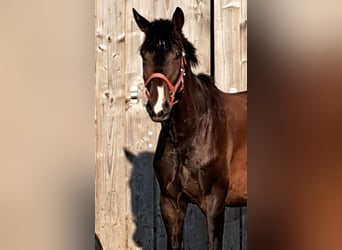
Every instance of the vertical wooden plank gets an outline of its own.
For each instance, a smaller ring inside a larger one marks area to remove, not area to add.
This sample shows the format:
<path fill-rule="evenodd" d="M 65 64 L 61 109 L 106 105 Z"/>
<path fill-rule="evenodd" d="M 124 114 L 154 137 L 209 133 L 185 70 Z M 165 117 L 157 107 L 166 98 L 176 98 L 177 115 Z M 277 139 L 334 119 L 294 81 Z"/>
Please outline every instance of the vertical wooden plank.
<path fill-rule="evenodd" d="M 139 51 L 140 46 L 143 42 L 144 34 L 140 30 L 134 20 L 132 12 L 132 7 L 136 8 L 138 12 L 144 15 L 145 10 L 151 8 L 153 2 L 147 1 L 130 0 L 126 2 L 126 30 L 127 36 L 125 52 L 126 56 L 125 74 L 126 96 L 126 148 L 135 153 L 137 158 L 129 168 L 127 173 L 127 177 L 129 181 L 129 187 L 127 195 L 128 199 L 127 206 L 128 210 L 127 231 L 127 239 L 128 249 L 154 249 L 154 190 L 155 186 L 154 179 L 154 174 L 152 165 L 153 153 L 156 146 L 157 138 L 160 128 L 160 124 L 153 123 L 145 110 L 146 98 L 144 94 L 144 85 L 142 75 L 142 64 Z"/>
<path fill-rule="evenodd" d="M 156 0 L 152 2 L 146 1 L 141 5 L 137 3 L 135 7 L 142 14 L 150 20 L 162 18 L 163 19 L 171 19 L 176 6 L 182 8 L 185 16 L 185 23 L 183 27 L 183 32 L 190 42 L 192 42 L 197 49 L 197 53 L 199 57 L 200 65 L 193 72 L 202 72 L 210 74 L 210 0 L 194 0 L 188 1 L 176 0 L 172 1 L 168 0 Z"/>
<path fill-rule="evenodd" d="M 199 59 L 200 63 L 198 67 L 194 69 L 195 74 L 196 73 L 202 72 L 210 74 L 210 0 L 202 0 L 180 1 L 182 0 L 167 1 L 163 1 L 155 1 L 154 16 L 158 18 L 171 18 L 174 11 L 177 6 L 181 7 L 184 13 L 185 17 L 185 22 L 183 28 L 183 33 L 192 44 L 197 48 L 197 52 Z"/>
<path fill-rule="evenodd" d="M 221 0 L 216 2 L 215 1 L 214 9 L 215 21 L 214 25 L 215 33 L 215 77 L 217 86 L 222 90 L 228 92 L 235 92 L 243 90 L 241 76 L 241 59 L 240 28 L 241 6 L 241 0 Z"/>
<path fill-rule="evenodd" d="M 224 230 L 223 245 L 223 249 L 241 250 L 240 249 L 240 216 L 239 207 L 229 207 L 225 209 L 225 223 Z"/>
<path fill-rule="evenodd" d="M 159 1 L 154 1 L 153 9 L 148 14 L 150 14 L 149 21 L 156 18 L 171 19 L 173 13 L 177 6 L 183 9 L 185 17 L 185 22 L 183 28 L 183 33 L 191 43 L 192 42 L 197 49 L 197 53 L 201 64 L 194 70 L 195 73 L 202 72 L 210 73 L 210 1 L 208 0 L 200 1 L 202 0 L 185 1 L 177 0 L 173 1 L 161 0 Z M 186 215 L 184 239 L 185 249 L 202 249 L 206 244 L 206 228 L 204 218 L 199 209 L 190 205 Z M 156 234 L 155 249 L 166 249 L 166 235 L 164 225 L 161 217 L 159 205 L 159 195 L 155 199 L 157 206 L 155 222 L 155 230 Z"/>
<path fill-rule="evenodd" d="M 185 24 L 183 30 L 185 35 L 188 39 L 197 49 L 197 54 L 200 62 L 199 66 L 194 69 L 195 74 L 200 72 L 210 74 L 210 20 L 211 20 L 210 13 L 210 0 L 193 0 L 190 6 L 184 10 L 187 14 Z"/>
<path fill-rule="evenodd" d="M 242 207 L 241 210 L 242 214 L 241 219 L 240 217 L 242 227 L 241 228 L 242 237 L 241 238 L 241 250 L 247 250 L 247 207 Z"/>
<path fill-rule="evenodd" d="M 242 2 L 241 8 L 240 33 L 241 53 L 241 82 L 242 80 L 241 86 L 241 90 L 247 90 L 247 0 L 241 0 Z"/>
<path fill-rule="evenodd" d="M 160 190 L 159 185 L 156 179 L 155 177 L 155 179 L 156 187 L 154 191 L 155 197 L 154 195 L 155 200 L 154 205 L 155 203 L 154 218 L 154 222 L 155 222 L 154 226 L 155 234 L 154 245 L 154 249 L 167 249 L 167 237 L 164 223 L 161 214 L 160 204 L 159 200 L 160 194 Z"/>
<path fill-rule="evenodd" d="M 241 11 L 241 18 L 240 22 L 241 36 L 240 40 L 241 42 L 241 63 L 242 67 L 241 72 L 241 79 L 242 81 L 241 90 L 247 90 L 248 85 L 247 84 L 247 0 L 242 0 Z M 241 248 L 243 250 L 247 250 L 247 207 L 243 207 L 242 209 L 241 207 L 242 213 L 242 218 L 239 220 L 242 220 L 241 224 L 242 224 L 241 232 L 242 234 L 241 241 L 242 239 Z"/>
<path fill-rule="evenodd" d="M 185 216 L 184 235 L 184 242 L 185 250 L 189 250 L 193 249 L 200 250 L 205 250 L 207 249 L 208 239 L 207 227 L 206 223 L 206 219 L 202 212 L 200 210 L 197 205 L 191 204 L 189 204 L 187 209 L 186 218 Z"/>
<path fill-rule="evenodd" d="M 95 210 L 96 222 L 95 229 L 99 236 L 103 245 L 104 249 L 126 249 L 126 198 L 127 187 L 124 154 L 122 150 L 125 142 L 125 99 L 124 90 L 125 88 L 123 75 L 125 62 L 124 47 L 124 39 L 122 39 L 125 33 L 124 28 L 125 14 L 122 10 L 125 2 L 110 0 L 97 0 L 96 3 L 96 107 L 96 151 L 95 198 L 96 206 Z"/>
<path fill-rule="evenodd" d="M 128 214 L 127 227 L 127 249 L 154 249 L 154 218 L 153 220 L 154 207 L 153 192 L 154 188 L 154 179 L 152 167 L 153 153 L 144 151 L 137 154 L 129 153 L 127 157 L 131 164 L 130 169 L 131 174 L 129 177 L 129 190 L 130 190 L 128 198 L 129 202 L 128 206 L 131 210 Z"/>
<path fill-rule="evenodd" d="M 144 88 L 142 80 L 142 73 L 141 60 L 139 54 L 139 48 L 143 40 L 144 34 L 140 31 L 135 23 L 131 14 L 133 6 L 138 12 L 151 21 L 159 18 L 170 19 L 174 11 L 177 6 L 181 7 L 185 15 L 185 23 L 183 30 L 185 35 L 198 49 L 198 53 L 201 63 L 196 71 L 209 73 L 210 65 L 210 35 L 209 31 L 210 21 L 210 1 L 190 1 L 186 2 L 182 1 L 168 1 L 166 0 L 152 1 L 131 0 L 126 2 L 126 11 L 127 15 L 126 26 L 127 35 L 126 48 L 126 94 L 129 100 L 129 93 L 132 88 L 138 91 L 138 101 L 127 101 L 128 105 L 126 114 L 127 120 L 126 135 L 126 146 L 130 149 L 137 153 L 143 150 L 150 150 L 154 151 L 157 141 L 157 137 L 161 126 L 152 122 L 148 116 L 144 107 L 146 100 L 143 92 Z M 166 235 L 159 207 L 159 187 L 156 182 L 154 193 L 154 211 L 153 209 L 154 219 L 152 216 L 150 221 L 154 221 L 154 249 L 166 249 Z M 189 231 L 187 242 L 192 239 L 203 239 L 202 235 L 205 229 L 202 225 L 194 235 L 193 230 Z M 193 208 L 190 208 L 190 217 L 194 220 L 187 222 L 194 224 L 193 221 L 197 221 L 197 216 L 202 216 L 198 210 L 191 212 Z M 132 235 L 138 229 L 128 224 L 128 235 Z M 128 236 L 128 245 L 136 246 L 136 242 L 131 242 Z M 134 214 L 128 216 L 130 221 L 134 221 Z M 150 193 L 144 195 L 150 197 Z M 150 229 L 144 229 L 146 233 Z M 146 198 L 147 204 L 150 200 Z M 197 226 L 188 225 L 193 228 Z M 132 188 L 131 193 L 135 192 Z M 142 248 L 145 249 L 153 249 L 151 248 Z M 132 211 L 136 208 L 132 207 Z M 202 224 L 206 222 L 202 220 Z"/>

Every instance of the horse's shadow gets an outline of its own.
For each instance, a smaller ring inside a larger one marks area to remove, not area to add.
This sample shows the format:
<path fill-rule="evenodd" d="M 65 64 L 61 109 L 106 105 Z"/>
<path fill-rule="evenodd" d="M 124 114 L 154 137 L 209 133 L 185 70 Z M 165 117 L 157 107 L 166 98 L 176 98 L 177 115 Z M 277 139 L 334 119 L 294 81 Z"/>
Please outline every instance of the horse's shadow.
<path fill-rule="evenodd" d="M 157 180 L 155 178 L 153 168 L 153 153 L 144 151 L 136 155 L 126 149 L 125 150 L 126 158 L 128 159 L 132 166 L 131 176 L 129 182 L 131 193 L 131 207 L 135 225 L 135 231 L 133 237 L 135 244 L 143 250 L 158 249 L 166 249 L 167 239 L 159 205 L 159 188 Z M 190 204 L 187 210 L 187 215 L 185 219 L 184 238 L 184 243 L 187 245 L 194 245 L 194 242 L 197 242 L 197 250 L 205 249 L 207 234 L 206 230 L 197 230 L 199 227 L 205 229 L 205 220 L 204 215 L 200 212 L 198 208 Z"/>
<path fill-rule="evenodd" d="M 135 244 L 145 250 L 154 249 L 154 231 L 155 225 L 154 221 L 155 213 L 155 196 L 154 192 L 156 181 L 154 177 L 152 163 L 154 154 L 150 152 L 142 152 L 136 155 L 126 149 L 125 152 L 126 157 L 132 165 L 132 171 L 129 183 L 131 194 L 131 207 L 134 221 L 136 228 L 133 237 Z"/>

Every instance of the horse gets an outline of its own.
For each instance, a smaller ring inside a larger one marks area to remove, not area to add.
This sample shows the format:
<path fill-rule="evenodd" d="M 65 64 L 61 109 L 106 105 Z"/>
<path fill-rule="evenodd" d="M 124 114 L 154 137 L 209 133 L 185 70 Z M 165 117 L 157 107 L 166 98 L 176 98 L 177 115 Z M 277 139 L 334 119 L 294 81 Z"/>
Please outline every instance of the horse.
<path fill-rule="evenodd" d="M 183 228 L 187 205 L 194 202 L 206 216 L 208 235 L 208 249 L 222 249 L 222 243 L 224 224 L 224 210 L 226 206 L 247 206 L 247 93 L 243 92 L 232 94 L 225 93 L 217 88 L 213 78 L 205 74 L 195 75 L 191 70 L 199 63 L 194 46 L 183 34 L 184 14 L 180 7 L 176 7 L 171 20 L 167 19 L 158 19 L 151 22 L 141 15 L 133 7 L 133 16 L 140 30 L 146 34 L 140 49 L 143 66 L 143 77 L 147 99 L 146 110 L 152 121 L 160 123 L 161 128 L 153 161 L 153 166 L 160 188 L 160 207 L 167 235 L 167 249 L 183 249 Z"/>

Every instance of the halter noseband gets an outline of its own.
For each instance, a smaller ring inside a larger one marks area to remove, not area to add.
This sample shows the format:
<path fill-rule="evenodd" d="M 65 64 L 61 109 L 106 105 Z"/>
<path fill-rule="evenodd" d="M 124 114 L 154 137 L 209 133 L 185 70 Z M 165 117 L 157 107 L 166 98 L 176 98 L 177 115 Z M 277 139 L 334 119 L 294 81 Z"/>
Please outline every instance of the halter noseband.
<path fill-rule="evenodd" d="M 151 74 L 144 84 L 146 89 L 145 90 L 146 96 L 149 97 L 149 91 L 147 90 L 147 86 L 149 82 L 156 78 L 158 78 L 162 80 L 166 83 L 169 90 L 170 96 L 170 107 L 171 107 L 179 101 L 175 101 L 175 95 L 179 90 L 179 92 L 183 91 L 184 87 L 184 83 L 185 69 L 186 60 L 185 59 L 185 53 L 183 50 L 182 55 L 180 62 L 180 73 L 176 82 L 174 86 L 169 79 L 168 80 L 167 76 L 161 73 L 155 73 Z"/>

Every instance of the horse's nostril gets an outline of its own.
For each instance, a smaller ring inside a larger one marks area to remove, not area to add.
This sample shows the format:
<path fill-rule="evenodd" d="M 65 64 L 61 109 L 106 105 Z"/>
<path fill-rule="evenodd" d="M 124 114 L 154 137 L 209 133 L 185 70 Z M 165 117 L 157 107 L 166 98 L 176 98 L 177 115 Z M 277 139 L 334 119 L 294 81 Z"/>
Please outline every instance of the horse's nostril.
<path fill-rule="evenodd" d="M 146 107 L 149 109 L 152 109 L 152 106 L 150 102 L 149 101 L 146 103 Z"/>
<path fill-rule="evenodd" d="M 146 104 L 146 108 L 147 112 L 151 115 L 154 115 L 154 112 L 152 106 L 150 102 L 147 102 Z"/>
<path fill-rule="evenodd" d="M 163 110 L 159 111 L 161 112 L 158 112 L 157 116 L 163 116 L 164 114 Z"/>
<path fill-rule="evenodd" d="M 165 109 L 169 109 L 170 107 L 169 103 L 168 102 L 164 102 L 163 106 L 164 106 Z"/>

